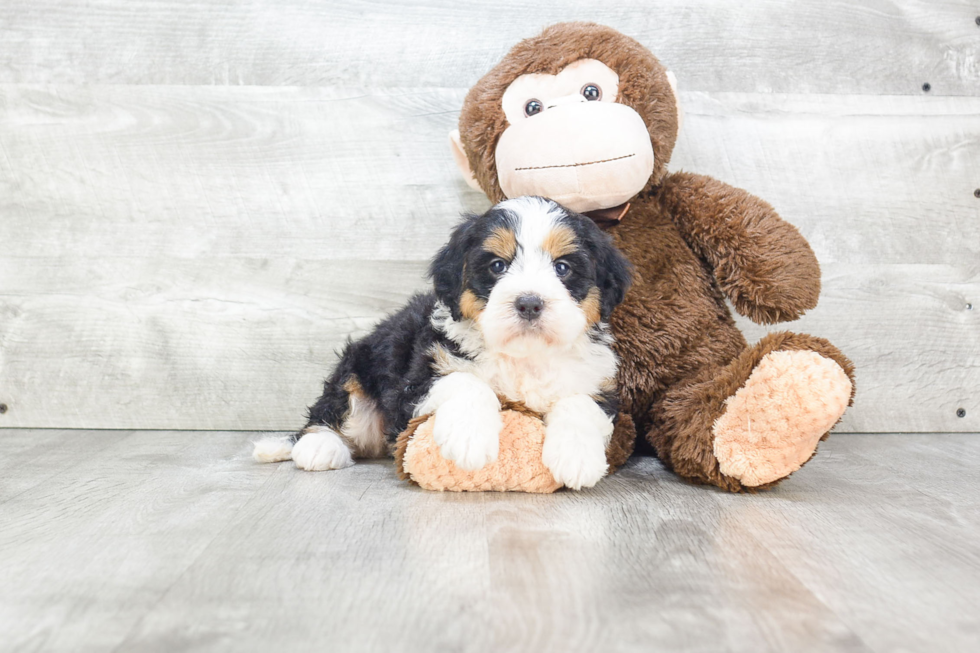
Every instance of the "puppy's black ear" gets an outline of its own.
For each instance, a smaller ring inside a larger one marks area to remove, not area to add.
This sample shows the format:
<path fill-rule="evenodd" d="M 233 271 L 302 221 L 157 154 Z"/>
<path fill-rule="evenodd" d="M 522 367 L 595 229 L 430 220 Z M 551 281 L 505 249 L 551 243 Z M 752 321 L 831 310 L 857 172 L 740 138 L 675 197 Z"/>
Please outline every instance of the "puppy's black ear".
<path fill-rule="evenodd" d="M 436 297 L 449 308 L 454 320 L 462 319 L 460 308 L 460 298 L 463 292 L 466 257 L 472 246 L 474 237 L 473 225 L 478 216 L 469 215 L 453 230 L 449 242 L 438 251 L 430 264 L 428 275 L 432 280 Z"/>
<path fill-rule="evenodd" d="M 600 291 L 601 299 L 600 315 L 603 321 L 607 320 L 613 309 L 623 301 L 632 281 L 632 266 L 622 253 L 614 245 L 610 236 L 602 231 L 587 218 L 592 228 L 587 231 L 586 239 L 596 267 L 596 284 Z"/>

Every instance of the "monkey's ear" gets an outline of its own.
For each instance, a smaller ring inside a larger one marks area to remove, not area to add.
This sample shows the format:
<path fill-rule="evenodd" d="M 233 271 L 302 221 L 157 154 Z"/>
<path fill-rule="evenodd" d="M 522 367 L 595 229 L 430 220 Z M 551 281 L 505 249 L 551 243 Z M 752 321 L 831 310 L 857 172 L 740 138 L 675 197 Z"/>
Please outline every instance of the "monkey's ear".
<path fill-rule="evenodd" d="M 450 147 L 454 161 L 462 174 L 467 184 L 472 188 L 478 191 L 483 192 L 478 183 L 469 164 L 468 159 L 463 149 L 460 137 L 460 131 L 457 129 L 449 133 Z"/>
<path fill-rule="evenodd" d="M 666 75 L 674 97 L 675 101 L 678 129 L 677 127 L 678 137 L 682 127 L 684 116 L 680 103 L 679 95 L 677 86 L 677 80 L 676 76 L 671 70 L 666 71 Z"/>

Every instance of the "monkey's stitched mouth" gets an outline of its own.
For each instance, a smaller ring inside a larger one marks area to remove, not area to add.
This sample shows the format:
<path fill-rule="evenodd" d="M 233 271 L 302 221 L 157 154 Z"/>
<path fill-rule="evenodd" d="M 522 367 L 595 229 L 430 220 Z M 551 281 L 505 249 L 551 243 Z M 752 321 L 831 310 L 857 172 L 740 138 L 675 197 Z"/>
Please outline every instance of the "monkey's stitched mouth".
<path fill-rule="evenodd" d="M 522 171 L 561 168 L 580 167 L 616 161 L 626 159 L 635 156 L 635 153 L 607 159 L 581 163 L 565 164 L 515 168 L 515 171 Z"/>

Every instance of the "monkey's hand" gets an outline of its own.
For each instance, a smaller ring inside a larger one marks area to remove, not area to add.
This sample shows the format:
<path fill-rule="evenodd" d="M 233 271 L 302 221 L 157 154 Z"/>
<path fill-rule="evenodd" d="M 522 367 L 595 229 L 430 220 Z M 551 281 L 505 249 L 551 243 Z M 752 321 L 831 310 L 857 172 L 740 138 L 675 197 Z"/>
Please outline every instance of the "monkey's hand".
<path fill-rule="evenodd" d="M 684 173 L 675 173 L 665 178 L 659 197 L 663 207 L 673 219 L 685 240 L 699 256 L 711 266 L 721 289 L 732 302 L 738 312 L 761 324 L 795 320 L 806 311 L 816 306 L 820 290 L 820 269 L 812 249 L 796 228 L 781 219 L 769 204 L 745 191 L 706 176 Z"/>

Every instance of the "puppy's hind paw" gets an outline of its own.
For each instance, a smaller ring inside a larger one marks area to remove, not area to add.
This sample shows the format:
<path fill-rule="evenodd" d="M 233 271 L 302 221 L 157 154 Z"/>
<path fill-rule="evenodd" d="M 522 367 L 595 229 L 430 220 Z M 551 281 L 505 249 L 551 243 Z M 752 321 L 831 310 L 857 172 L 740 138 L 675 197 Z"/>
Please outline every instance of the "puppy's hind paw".
<path fill-rule="evenodd" d="M 293 446 L 292 440 L 290 436 L 268 436 L 254 443 L 252 455 L 254 460 L 261 463 L 269 463 L 285 461 L 291 459 Z"/>
<path fill-rule="evenodd" d="M 309 428 L 292 448 L 292 458 L 297 468 L 309 471 L 320 471 L 342 469 L 353 465 L 354 463 L 350 450 L 347 445 L 337 433 L 326 426 Z"/>

